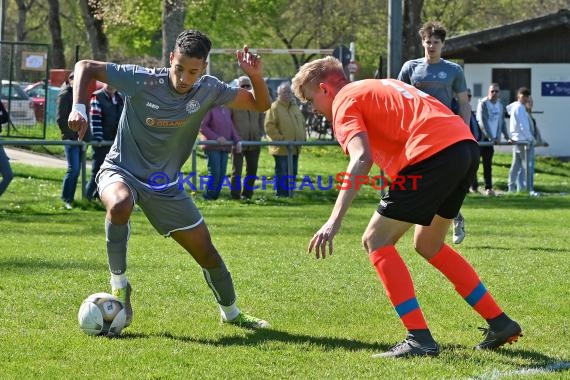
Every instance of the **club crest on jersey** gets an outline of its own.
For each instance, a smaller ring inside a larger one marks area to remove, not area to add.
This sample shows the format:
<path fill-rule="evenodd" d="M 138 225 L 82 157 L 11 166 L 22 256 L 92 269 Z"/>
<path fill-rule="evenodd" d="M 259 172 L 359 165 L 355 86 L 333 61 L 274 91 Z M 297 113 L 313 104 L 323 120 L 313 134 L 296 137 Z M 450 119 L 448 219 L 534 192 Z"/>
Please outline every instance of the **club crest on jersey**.
<path fill-rule="evenodd" d="M 440 71 L 437 75 L 439 79 L 446 79 L 447 77 L 447 73 L 442 71 L 441 73 Z"/>
<path fill-rule="evenodd" d="M 186 105 L 185 109 L 188 114 L 191 114 L 199 110 L 200 108 L 200 104 L 198 101 L 194 100 L 190 100 Z"/>

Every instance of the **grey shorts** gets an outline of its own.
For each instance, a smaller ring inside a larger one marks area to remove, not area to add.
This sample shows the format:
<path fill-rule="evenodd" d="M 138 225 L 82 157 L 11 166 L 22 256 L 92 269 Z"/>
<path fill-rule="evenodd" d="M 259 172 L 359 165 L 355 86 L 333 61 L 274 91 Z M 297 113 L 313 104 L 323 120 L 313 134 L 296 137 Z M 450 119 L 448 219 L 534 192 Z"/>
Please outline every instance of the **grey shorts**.
<path fill-rule="evenodd" d="M 194 228 L 203 222 L 203 216 L 191 198 L 182 187 L 180 190 L 177 185 L 158 191 L 139 181 L 131 175 L 122 171 L 110 168 L 101 168 L 97 176 L 98 191 L 101 195 L 106 187 L 116 182 L 124 183 L 130 190 L 134 203 L 139 205 L 154 228 L 161 234 L 167 237 L 173 232 L 181 230 L 186 230 Z"/>

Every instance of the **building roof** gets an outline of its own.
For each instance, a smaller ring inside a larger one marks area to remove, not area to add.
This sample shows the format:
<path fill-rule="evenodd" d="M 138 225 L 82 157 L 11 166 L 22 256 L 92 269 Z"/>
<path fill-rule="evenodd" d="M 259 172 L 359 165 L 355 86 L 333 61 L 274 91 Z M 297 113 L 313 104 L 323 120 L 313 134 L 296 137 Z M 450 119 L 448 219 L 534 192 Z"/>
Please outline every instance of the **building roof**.
<path fill-rule="evenodd" d="M 466 62 L 488 62 L 491 58 L 489 54 L 501 56 L 500 62 L 510 62 L 509 56 L 517 62 L 570 62 L 568 50 L 570 50 L 570 40 L 567 36 L 570 31 L 570 9 L 563 9 L 555 13 L 483 30 L 446 39 L 442 52 L 444 58 L 462 59 Z M 546 51 L 547 47 L 550 52 Z"/>

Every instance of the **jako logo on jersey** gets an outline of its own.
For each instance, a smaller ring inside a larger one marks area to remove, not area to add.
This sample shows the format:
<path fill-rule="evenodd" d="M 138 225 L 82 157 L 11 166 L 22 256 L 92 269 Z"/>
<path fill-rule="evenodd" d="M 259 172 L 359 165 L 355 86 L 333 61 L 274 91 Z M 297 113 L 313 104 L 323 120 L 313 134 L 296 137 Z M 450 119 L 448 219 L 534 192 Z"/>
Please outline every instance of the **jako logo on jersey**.
<path fill-rule="evenodd" d="M 194 100 L 190 100 L 186 105 L 185 109 L 188 114 L 191 114 L 199 110 L 200 108 L 200 104 L 198 101 Z"/>
<path fill-rule="evenodd" d="M 157 109 L 159 109 L 159 106 L 155 104 L 154 104 L 149 101 L 149 102 L 146 103 L 146 106 L 156 110 Z"/>

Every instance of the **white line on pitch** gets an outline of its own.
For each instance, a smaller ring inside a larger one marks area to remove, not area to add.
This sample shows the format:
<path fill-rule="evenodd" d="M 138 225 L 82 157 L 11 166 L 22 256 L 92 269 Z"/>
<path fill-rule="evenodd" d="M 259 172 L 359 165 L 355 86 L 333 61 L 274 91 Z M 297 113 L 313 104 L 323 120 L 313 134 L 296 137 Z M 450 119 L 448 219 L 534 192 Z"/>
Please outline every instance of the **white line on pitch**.
<path fill-rule="evenodd" d="M 509 376 L 519 375 L 520 376 L 530 376 L 552 372 L 556 372 L 563 371 L 570 369 L 570 362 L 556 362 L 543 367 L 532 367 L 516 370 L 510 370 L 506 371 L 494 370 L 492 372 L 479 376 L 474 377 L 469 379 L 476 380 L 494 380 Z"/>

